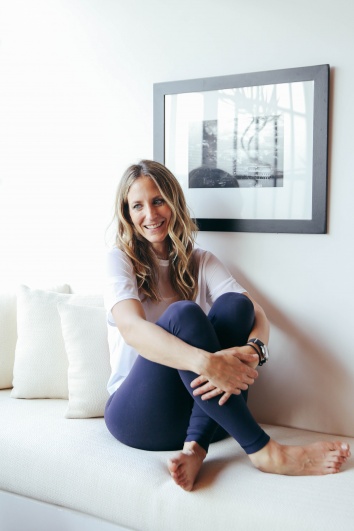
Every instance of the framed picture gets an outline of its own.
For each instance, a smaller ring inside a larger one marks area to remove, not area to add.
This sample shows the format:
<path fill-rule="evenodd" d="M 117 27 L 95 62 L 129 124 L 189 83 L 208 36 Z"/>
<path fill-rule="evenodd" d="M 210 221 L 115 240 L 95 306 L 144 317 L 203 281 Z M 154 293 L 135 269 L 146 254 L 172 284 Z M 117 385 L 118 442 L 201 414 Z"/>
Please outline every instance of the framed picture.
<path fill-rule="evenodd" d="M 327 172 L 329 83 L 329 65 L 315 66 L 181 81 L 158 83 L 154 85 L 154 159 L 166 165 L 178 179 L 184 191 L 191 213 L 201 230 L 210 231 L 268 232 L 285 233 L 325 233 L 327 229 Z"/>

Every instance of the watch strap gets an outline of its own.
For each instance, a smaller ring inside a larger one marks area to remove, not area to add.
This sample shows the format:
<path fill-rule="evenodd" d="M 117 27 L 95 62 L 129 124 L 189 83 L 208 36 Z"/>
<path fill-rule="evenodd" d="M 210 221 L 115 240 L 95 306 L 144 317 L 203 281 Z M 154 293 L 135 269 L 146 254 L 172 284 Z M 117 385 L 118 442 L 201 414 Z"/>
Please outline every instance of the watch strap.
<path fill-rule="evenodd" d="M 247 343 L 247 345 L 251 346 L 252 345 L 256 345 L 258 346 L 260 350 L 256 349 L 259 356 L 259 366 L 262 366 L 268 359 L 268 350 L 265 344 L 258 338 L 250 338 Z"/>
<path fill-rule="evenodd" d="M 257 354 L 259 359 L 259 365 L 263 364 L 262 363 L 262 357 L 260 352 L 252 343 L 248 342 L 247 345 L 251 347 Z"/>

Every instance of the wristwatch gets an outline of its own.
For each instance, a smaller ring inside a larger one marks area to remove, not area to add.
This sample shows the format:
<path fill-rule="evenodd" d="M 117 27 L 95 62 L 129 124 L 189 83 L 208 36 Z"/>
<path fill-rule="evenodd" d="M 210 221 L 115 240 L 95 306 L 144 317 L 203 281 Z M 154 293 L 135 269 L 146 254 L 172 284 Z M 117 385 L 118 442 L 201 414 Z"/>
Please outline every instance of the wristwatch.
<path fill-rule="evenodd" d="M 259 357 L 259 366 L 261 366 L 268 361 L 269 357 L 269 352 L 268 348 L 260 339 L 256 338 L 252 338 L 248 340 L 247 344 L 251 346 L 250 343 L 257 345 L 259 348 L 259 352 L 257 348 L 257 352 Z"/>

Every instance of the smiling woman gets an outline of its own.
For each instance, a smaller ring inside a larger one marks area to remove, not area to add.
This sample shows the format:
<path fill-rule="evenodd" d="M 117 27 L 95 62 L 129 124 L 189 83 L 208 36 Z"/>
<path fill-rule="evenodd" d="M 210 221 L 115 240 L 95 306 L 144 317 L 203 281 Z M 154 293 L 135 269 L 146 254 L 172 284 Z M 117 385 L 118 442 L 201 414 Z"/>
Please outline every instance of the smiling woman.
<path fill-rule="evenodd" d="M 192 490 L 210 443 L 231 435 L 241 446 L 257 469 L 268 472 L 292 475 L 312 475 L 338 472 L 350 453 L 348 445 L 335 442 L 296 447 L 284 446 L 272 440 L 256 422 L 247 407 L 247 392 L 258 376 L 256 369 L 268 360 L 269 325 L 263 310 L 237 282 L 222 263 L 211 253 L 194 247 L 196 227 L 190 216 L 181 187 L 172 173 L 160 163 L 145 160 L 128 168 L 119 185 L 116 200 L 117 234 L 116 247 L 109 251 L 107 265 L 108 279 L 105 294 L 105 304 L 108 312 L 110 349 L 112 372 L 108 384 L 110 396 L 105 409 L 106 426 L 115 438 L 128 446 L 151 451 L 181 449 L 168 463 L 168 471 L 175 482 L 185 490 Z"/>

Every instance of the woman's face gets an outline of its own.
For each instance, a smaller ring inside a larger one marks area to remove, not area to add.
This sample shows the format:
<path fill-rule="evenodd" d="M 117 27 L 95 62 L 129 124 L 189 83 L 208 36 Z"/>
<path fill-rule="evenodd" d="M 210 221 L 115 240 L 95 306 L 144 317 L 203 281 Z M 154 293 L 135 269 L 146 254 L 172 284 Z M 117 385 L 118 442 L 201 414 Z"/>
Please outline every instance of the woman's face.
<path fill-rule="evenodd" d="M 127 196 L 130 216 L 132 222 L 137 232 L 150 242 L 156 253 L 160 258 L 168 258 L 168 249 L 167 242 L 168 228 L 172 213 L 170 207 L 167 205 L 153 179 L 147 176 L 142 176 L 134 181 L 130 188 Z"/>

